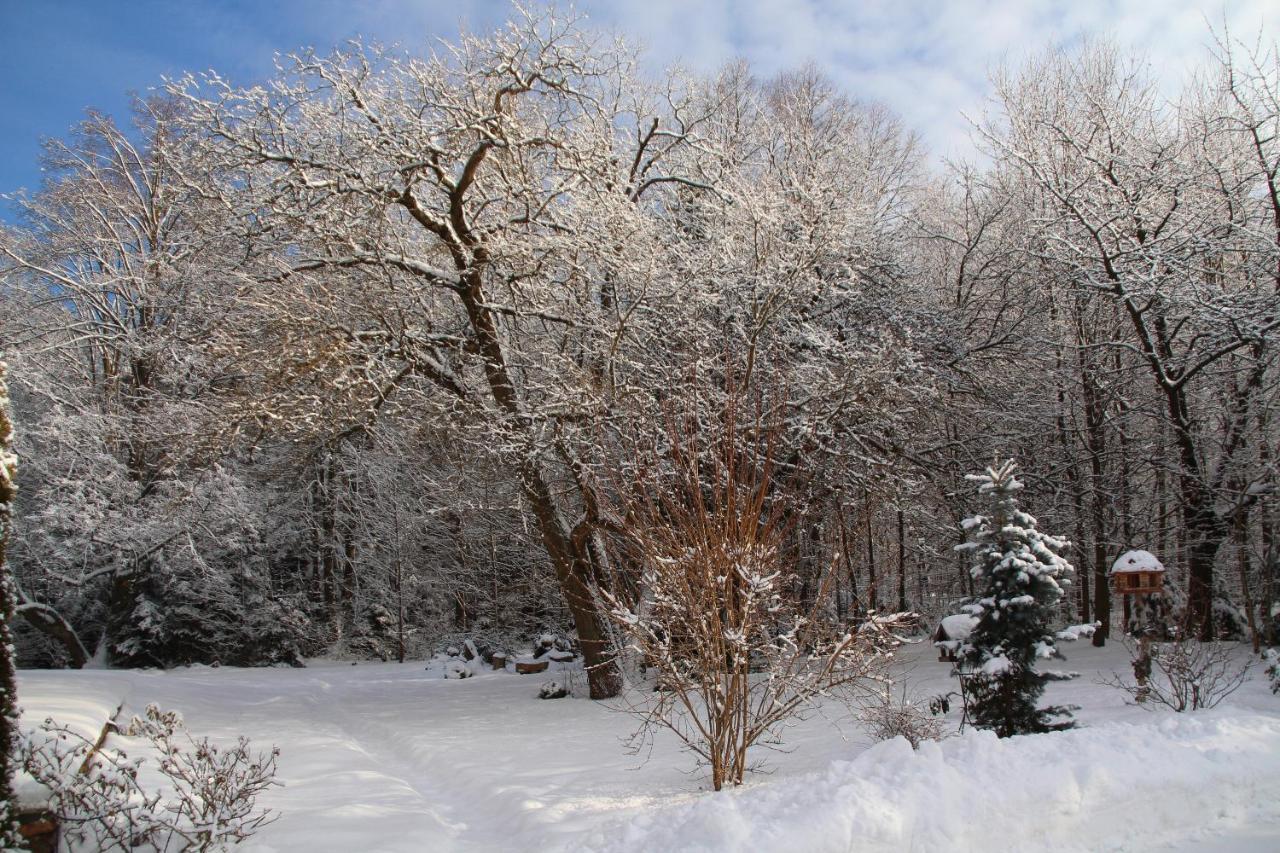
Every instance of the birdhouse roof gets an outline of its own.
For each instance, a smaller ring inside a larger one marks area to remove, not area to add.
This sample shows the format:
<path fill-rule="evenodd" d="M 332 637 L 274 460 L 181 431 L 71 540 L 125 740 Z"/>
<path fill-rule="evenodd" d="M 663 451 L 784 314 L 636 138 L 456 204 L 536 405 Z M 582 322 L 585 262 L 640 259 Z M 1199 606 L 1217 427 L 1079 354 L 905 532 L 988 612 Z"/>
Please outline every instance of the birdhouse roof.
<path fill-rule="evenodd" d="M 979 620 L 970 614 L 954 614 L 943 618 L 940 623 L 949 638 L 955 640 L 963 640 L 969 637 Z"/>
<path fill-rule="evenodd" d="M 1138 572 L 1164 572 L 1165 568 L 1157 558 L 1149 552 L 1144 550 L 1131 550 L 1123 554 L 1116 560 L 1111 569 L 1111 574 Z"/>

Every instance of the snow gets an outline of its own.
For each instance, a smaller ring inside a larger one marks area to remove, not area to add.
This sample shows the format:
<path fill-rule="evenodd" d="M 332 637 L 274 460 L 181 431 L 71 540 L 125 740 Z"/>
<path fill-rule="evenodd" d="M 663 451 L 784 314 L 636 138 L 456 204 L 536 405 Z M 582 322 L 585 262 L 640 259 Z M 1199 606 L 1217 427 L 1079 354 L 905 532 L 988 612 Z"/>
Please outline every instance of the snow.
<path fill-rule="evenodd" d="M 602 851 L 650 849 L 740 851 L 783 849 L 812 851 L 985 850 L 1140 850 L 1182 840 L 1189 827 L 1188 814 L 1228 817 L 1241 823 L 1276 819 L 1280 811 L 1255 792 L 1213 790 L 1213 786 L 1256 774 L 1275 778 L 1280 722 L 1271 716 L 1178 718 L 1137 739 L 1130 724 L 1106 724 L 1088 729 L 1001 741 L 993 733 L 972 731 L 961 737 L 924 745 L 915 753 L 903 738 L 877 744 L 851 760 L 836 761 L 823 773 L 774 785 L 765 785 L 719 798 L 703 798 L 624 825 L 618 838 L 594 848 Z"/>
<path fill-rule="evenodd" d="M 1075 642 L 1082 638 L 1092 638 L 1100 625 L 1099 621 L 1092 623 L 1086 623 L 1069 626 L 1055 633 L 1055 639 L 1068 642 Z"/>
<path fill-rule="evenodd" d="M 28 726 L 48 716 L 80 716 L 92 728 L 122 700 L 129 715 L 151 702 L 182 711 L 193 734 L 230 742 L 241 732 L 258 748 L 279 745 L 281 782 L 260 800 L 283 815 L 239 849 L 261 853 L 344 851 L 473 851 L 507 849 L 538 851 L 955 850 L 986 849 L 1067 851 L 1231 849 L 1232 838 L 1247 839 L 1246 849 L 1280 849 L 1280 801 L 1271 795 L 1280 779 L 1280 701 L 1258 677 L 1216 711 L 1182 715 L 1128 706 L 1125 695 L 1097 683 L 1102 676 L 1129 668 L 1124 647 L 1112 642 L 1105 648 L 1071 647 L 1071 663 L 1083 677 L 1048 685 L 1045 704 L 1079 703 L 1079 730 L 1004 740 L 974 730 L 913 752 L 902 739 L 873 745 L 858 724 L 831 708 L 787 731 L 787 753 L 763 752 L 769 774 L 756 774 L 742 790 L 715 794 L 672 740 L 659 737 L 651 752 L 628 754 L 621 740 L 634 728 L 634 718 L 583 698 L 539 701 L 540 677 L 481 669 L 472 679 L 446 679 L 442 663 L 314 663 L 307 669 L 190 668 L 170 671 L 22 671 L 20 693 Z M 913 694 L 924 698 L 956 690 L 950 664 L 935 662 L 927 642 L 907 649 L 898 666 Z M 564 669 L 580 697 L 586 690 L 581 670 Z"/>
<path fill-rule="evenodd" d="M 987 659 L 982 665 L 980 670 L 984 675 L 991 676 L 1000 675 L 1009 672 L 1013 667 L 1012 662 L 1006 657 L 1002 655 L 996 655 Z"/>
<path fill-rule="evenodd" d="M 24 729 L 32 729 L 50 717 L 90 741 L 96 741 L 104 725 L 114 717 L 122 704 L 132 706 L 132 691 L 125 674 L 98 670 L 82 670 L 77 672 L 19 671 L 19 701 Z M 25 773 L 18 773 L 15 795 L 24 806 L 42 802 L 48 792 Z M 145 700 L 136 710 L 145 706 Z"/>
<path fill-rule="evenodd" d="M 1111 574 L 1134 572 L 1165 572 L 1164 566 L 1153 554 L 1144 550 L 1130 550 L 1121 555 L 1112 566 Z"/>

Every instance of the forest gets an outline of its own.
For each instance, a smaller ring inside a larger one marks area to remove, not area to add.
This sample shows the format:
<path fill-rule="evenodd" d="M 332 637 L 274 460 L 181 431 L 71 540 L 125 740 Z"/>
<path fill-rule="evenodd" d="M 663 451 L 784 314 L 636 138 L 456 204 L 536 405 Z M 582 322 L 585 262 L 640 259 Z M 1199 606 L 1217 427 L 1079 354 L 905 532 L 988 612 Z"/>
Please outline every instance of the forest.
<path fill-rule="evenodd" d="M 0 232 L 0 324 L 22 472 L 7 555 L 17 584 L 17 648 L 23 666 L 269 664 L 323 654 L 402 660 L 460 636 L 519 637 L 573 631 L 590 667 L 592 696 L 613 696 L 619 683 L 604 595 L 643 598 L 641 576 L 618 539 L 650 477 L 733 436 L 767 444 L 791 596 L 811 603 L 828 574 L 832 618 L 911 610 L 934 622 L 973 594 L 961 523 L 972 508 L 966 474 L 1015 458 L 1039 526 L 1069 539 L 1076 579 L 1058 606 L 1064 622 L 1100 622 L 1099 644 L 1119 618 L 1106 575 L 1119 553 L 1144 547 L 1167 562 L 1173 604 L 1191 633 L 1275 644 L 1280 502 L 1276 497 L 1280 320 L 1280 74 L 1275 55 L 1220 37 L 1200 74 L 1168 100 L 1140 59 L 1103 40 L 997 74 L 991 111 L 975 125 L 982 162 L 939 167 L 888 107 L 854 100 L 810 68 L 760 80 L 741 62 L 710 76 L 643 74 L 631 49 L 551 12 L 421 55 L 366 44 L 288 56 L 262 85 L 236 89 L 214 74 L 181 78 L 137 101 L 132 117 L 91 114 L 68 137 L 47 143 L 43 188 L 15 199 L 21 218 Z"/>
<path fill-rule="evenodd" d="M 561 9 L 516 9 L 506 26 L 416 51 L 364 42 L 279 56 L 272 77 L 241 87 L 213 72 L 156 82 L 125 117 L 91 111 L 67 136 L 46 142 L 40 188 L 8 197 L 16 216 L 0 223 L 0 641 L 6 651 L 1 686 L 0 846 L 10 842 L 15 769 L 47 787 L 73 849 L 219 849 L 281 817 L 252 810 L 299 753 L 330 756 L 365 782 L 322 789 L 362 803 L 422 799 L 383 829 L 419 850 L 423 831 L 471 850 L 450 810 L 516 790 L 487 841 L 559 849 L 517 785 L 538 766 L 591 767 L 608 803 L 550 797 L 589 841 L 595 813 L 635 815 L 635 801 L 607 746 L 618 732 L 596 709 L 630 711 L 632 752 L 692 751 L 716 792 L 749 782 L 764 747 L 832 741 L 813 713 L 845 701 L 876 746 L 827 768 L 818 800 L 876 779 L 877 760 L 898 766 L 922 844 L 989 843 L 945 823 L 954 792 L 1031 781 L 1008 796 L 1058 803 L 1061 771 L 1113 798 L 1102 765 L 1135 791 L 1158 782 L 1176 814 L 1076 826 L 1082 849 L 1137 849 L 1197 814 L 1278 814 L 1247 794 L 1275 781 L 1280 731 L 1266 686 L 1239 694 L 1249 713 L 1134 728 L 1129 708 L 1208 712 L 1240 688 L 1258 656 L 1280 690 L 1280 51 L 1209 27 L 1200 68 L 1171 93 L 1144 58 L 1103 37 L 997 68 L 968 162 L 940 161 L 886 104 L 856 99 L 812 65 L 765 77 L 741 60 L 710 74 L 654 70 L 640 51 Z M 712 805 L 667 797 L 684 789 L 652 770 L 666 820 L 606 831 L 594 849 L 751 849 L 755 833 L 814 833 L 813 850 L 873 823 L 885 785 L 836 804 L 807 830 L 785 808 L 792 781 Z M 110 728 L 124 742 L 143 741 L 185 803 L 121 828 L 144 793 L 135 766 L 104 745 Z M 276 835 L 302 849 L 355 849 L 368 839 L 317 835 L 298 799 Z M 239 747 L 183 746 L 183 718 L 141 699 L 164 696 Z M 553 674 L 535 698 L 603 701 L 514 705 L 511 672 Z M 1075 640 L 1099 680 L 1037 668 Z M 72 716 L 19 737 L 17 701 Z M 959 707 L 959 722 L 996 735 L 938 744 Z M 582 732 L 550 750 L 521 738 L 567 726 Z M 482 726 L 487 752 L 452 746 L 462 725 Z M 286 743 L 255 755 L 242 732 Z M 459 765 L 451 786 L 421 768 Z M 108 720 L 96 743 L 79 717 Z M 920 669 L 935 651 L 955 668 Z"/>

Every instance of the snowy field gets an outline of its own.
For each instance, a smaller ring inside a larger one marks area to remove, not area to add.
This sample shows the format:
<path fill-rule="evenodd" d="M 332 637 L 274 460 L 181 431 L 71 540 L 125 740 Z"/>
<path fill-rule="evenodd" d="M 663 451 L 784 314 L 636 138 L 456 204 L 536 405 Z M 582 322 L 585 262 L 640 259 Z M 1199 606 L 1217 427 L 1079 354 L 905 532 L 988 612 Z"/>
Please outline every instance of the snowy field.
<path fill-rule="evenodd" d="M 1061 850 L 1276 851 L 1280 844 L 1280 698 L 1270 695 L 1259 666 L 1243 689 L 1218 710 L 1181 715 L 1126 706 L 1123 694 L 1096 681 L 1128 666 L 1124 648 L 1114 642 L 1101 651 L 1083 643 L 1065 644 L 1066 668 L 1083 673 L 1078 680 L 1050 685 L 1046 701 L 1081 705 L 1078 730 L 1000 741 L 988 733 L 972 732 L 914 751 L 901 739 L 873 745 L 848 717 L 812 718 L 789 732 L 786 753 L 764 753 L 768 767 L 737 792 L 709 793 L 702 772 L 669 741 L 642 755 L 629 754 L 623 742 L 634 721 L 586 699 L 538 700 L 535 694 L 544 677 L 489 672 L 467 680 L 445 680 L 438 665 L 314 662 L 306 669 L 191 668 L 172 671 L 28 671 L 21 673 L 20 696 L 29 725 L 51 715 L 91 731 L 123 701 L 127 715 L 151 702 L 182 711 L 193 734 L 229 740 L 242 733 L 257 747 L 280 746 L 279 779 L 284 782 L 261 800 L 282 815 L 241 849 L 260 851 L 666 851 L 872 851 Z M 923 645 L 902 653 L 900 667 L 916 692 L 927 697 L 954 689 L 949 668 Z"/>

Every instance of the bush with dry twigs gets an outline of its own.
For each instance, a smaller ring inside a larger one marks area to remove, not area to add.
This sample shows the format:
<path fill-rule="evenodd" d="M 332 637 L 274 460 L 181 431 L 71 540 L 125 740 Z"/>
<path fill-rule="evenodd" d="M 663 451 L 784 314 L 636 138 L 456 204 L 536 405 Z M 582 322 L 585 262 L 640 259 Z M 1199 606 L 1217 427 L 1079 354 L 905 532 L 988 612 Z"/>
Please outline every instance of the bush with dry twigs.
<path fill-rule="evenodd" d="M 275 814 L 256 805 L 257 796 L 274 783 L 278 749 L 253 754 L 245 738 L 228 748 L 220 748 L 206 739 L 192 739 L 178 713 L 149 705 L 141 717 L 135 717 L 120 734 L 135 741 L 140 750 L 132 757 L 116 748 L 98 749 L 96 743 L 72 729 L 48 720 L 25 741 L 22 758 L 25 771 L 49 790 L 48 810 L 56 815 L 67 850 L 112 850 L 174 853 L 220 850 L 248 839 L 256 830 L 275 819 Z"/>
<path fill-rule="evenodd" d="M 1247 680 L 1251 661 L 1239 661 L 1236 644 L 1216 641 L 1206 642 L 1187 637 L 1184 632 L 1178 632 L 1171 641 L 1141 644 L 1127 643 L 1134 661 L 1135 676 L 1132 680 L 1117 673 L 1102 683 L 1124 690 L 1138 703 L 1165 706 L 1177 712 L 1214 708 L 1231 695 Z"/>
<path fill-rule="evenodd" d="M 933 703 L 913 697 L 905 690 L 896 691 L 887 685 L 883 690 L 870 696 L 861 703 L 860 718 L 873 740 L 881 741 L 903 736 L 917 750 L 923 742 L 940 740 L 945 734 L 944 719 L 934 711 Z"/>
<path fill-rule="evenodd" d="M 605 593 L 612 618 L 629 647 L 656 676 L 656 690 L 628 707 L 643 720 L 634 740 L 638 748 L 659 728 L 671 731 L 710 768 L 713 789 L 742 783 L 753 746 L 779 743 L 782 729 L 823 700 L 850 705 L 887 685 L 887 667 L 905 614 L 870 615 L 860 625 L 843 625 L 830 618 L 839 557 L 829 560 L 806 597 L 795 595 L 796 565 L 788 550 L 788 527 L 793 508 L 774 474 L 774 434 L 757 403 L 754 421 L 743 429 L 732 398 L 705 446 L 696 418 L 668 419 L 667 445 L 661 453 L 638 454 L 632 481 L 617 490 L 622 496 L 613 543 L 618 563 L 633 568 L 632 595 Z"/>

